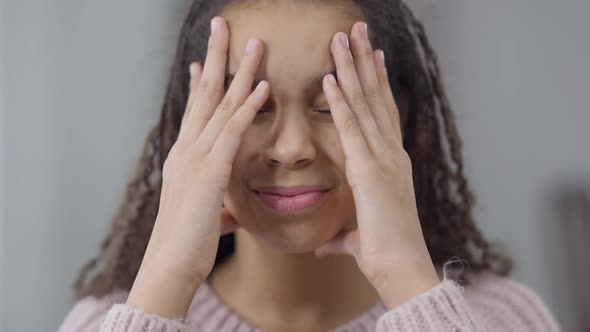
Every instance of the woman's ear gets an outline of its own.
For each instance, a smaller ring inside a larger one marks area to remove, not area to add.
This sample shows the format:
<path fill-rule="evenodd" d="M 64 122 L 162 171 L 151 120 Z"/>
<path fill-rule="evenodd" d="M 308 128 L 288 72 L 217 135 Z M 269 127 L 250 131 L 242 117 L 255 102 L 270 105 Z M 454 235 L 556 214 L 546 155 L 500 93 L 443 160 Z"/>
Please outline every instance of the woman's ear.
<path fill-rule="evenodd" d="M 222 207 L 221 212 L 221 236 L 231 233 L 235 232 L 237 229 L 241 228 L 241 226 L 229 211 L 224 207 Z"/>

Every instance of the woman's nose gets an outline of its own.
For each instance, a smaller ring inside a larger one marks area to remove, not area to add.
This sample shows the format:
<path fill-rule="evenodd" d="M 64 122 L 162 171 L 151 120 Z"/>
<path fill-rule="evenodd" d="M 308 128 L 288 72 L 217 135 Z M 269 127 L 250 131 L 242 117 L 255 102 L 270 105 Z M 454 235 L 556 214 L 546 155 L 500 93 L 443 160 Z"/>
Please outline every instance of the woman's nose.
<path fill-rule="evenodd" d="M 287 168 L 300 168 L 310 164 L 316 159 L 316 150 L 311 133 L 310 127 L 307 120 L 300 118 L 292 117 L 289 119 L 283 119 L 283 123 L 273 128 L 271 141 L 266 152 L 266 157 L 267 163 L 271 166 L 281 166 Z"/>

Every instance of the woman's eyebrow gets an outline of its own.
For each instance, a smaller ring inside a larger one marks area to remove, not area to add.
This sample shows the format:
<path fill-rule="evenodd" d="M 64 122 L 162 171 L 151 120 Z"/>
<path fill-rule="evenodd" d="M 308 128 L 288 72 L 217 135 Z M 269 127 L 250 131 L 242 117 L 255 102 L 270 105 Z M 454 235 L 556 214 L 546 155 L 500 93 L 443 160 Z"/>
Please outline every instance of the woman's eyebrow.
<path fill-rule="evenodd" d="M 318 75 L 309 80 L 308 83 L 310 85 L 321 85 L 323 79 L 326 75 L 331 74 L 337 79 L 337 74 L 335 70 L 328 70 L 322 72 Z M 235 77 L 236 74 L 229 73 L 225 75 L 225 78 L 224 83 L 226 87 L 232 82 Z M 254 79 L 253 83 L 253 87 L 257 86 L 257 85 L 260 81 L 261 80 Z"/>
<path fill-rule="evenodd" d="M 337 79 L 337 75 L 336 70 L 332 69 L 330 69 L 320 73 L 319 75 L 311 79 L 308 83 L 308 84 L 313 85 L 319 85 L 321 86 L 323 79 L 326 75 L 331 74 Z"/>

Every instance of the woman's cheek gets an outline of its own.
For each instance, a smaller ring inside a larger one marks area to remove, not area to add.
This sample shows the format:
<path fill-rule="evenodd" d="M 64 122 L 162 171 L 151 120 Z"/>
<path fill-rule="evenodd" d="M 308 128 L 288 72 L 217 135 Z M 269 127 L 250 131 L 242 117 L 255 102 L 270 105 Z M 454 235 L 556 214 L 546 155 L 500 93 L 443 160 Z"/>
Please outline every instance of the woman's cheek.
<path fill-rule="evenodd" d="M 341 172 L 340 176 L 344 175 L 345 180 L 345 157 L 338 134 L 335 128 L 332 130 L 325 130 L 317 134 L 318 136 L 317 141 L 323 151 L 333 165 Z"/>

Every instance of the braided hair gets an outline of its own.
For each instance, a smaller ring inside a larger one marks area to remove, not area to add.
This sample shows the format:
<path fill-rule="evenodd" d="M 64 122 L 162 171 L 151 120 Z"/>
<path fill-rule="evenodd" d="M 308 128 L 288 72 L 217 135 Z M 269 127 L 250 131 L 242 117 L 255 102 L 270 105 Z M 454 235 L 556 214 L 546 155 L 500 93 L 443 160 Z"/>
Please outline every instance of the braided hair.
<path fill-rule="evenodd" d="M 307 0 L 323 4 L 352 8 L 369 24 L 371 42 L 374 47 L 385 51 L 390 84 L 397 100 L 402 90 L 409 98 L 408 112 L 400 114 L 403 127 L 403 145 L 412 161 L 414 184 L 419 217 L 427 247 L 435 265 L 441 266 L 453 256 L 467 262 L 471 272 L 488 271 L 505 277 L 512 271 L 513 260 L 497 245 L 486 240 L 474 222 L 473 209 L 475 198 L 465 178 L 461 143 L 454 116 L 444 89 L 436 55 L 429 43 L 422 24 L 416 18 L 408 6 L 400 0 Z M 194 0 L 182 26 L 159 121 L 150 131 L 145 142 L 133 177 L 128 183 L 110 231 L 101 245 L 99 254 L 83 266 L 74 285 L 74 301 L 90 295 L 99 297 L 116 290 L 130 290 L 138 272 L 157 216 L 162 182 L 162 168 L 168 154 L 177 137 L 188 97 L 190 79 L 187 67 L 194 61 L 204 63 L 210 26 L 209 21 L 228 6 L 272 5 L 272 1 L 250 0 L 230 0 L 216 1 Z M 221 237 L 214 267 L 234 253 L 234 234 L 228 234 Z"/>

